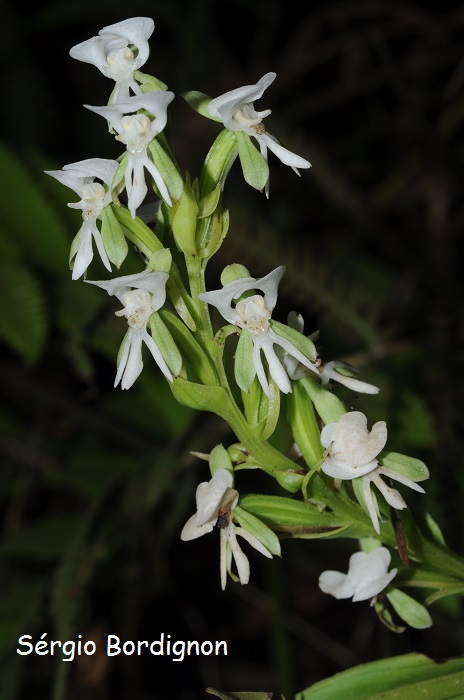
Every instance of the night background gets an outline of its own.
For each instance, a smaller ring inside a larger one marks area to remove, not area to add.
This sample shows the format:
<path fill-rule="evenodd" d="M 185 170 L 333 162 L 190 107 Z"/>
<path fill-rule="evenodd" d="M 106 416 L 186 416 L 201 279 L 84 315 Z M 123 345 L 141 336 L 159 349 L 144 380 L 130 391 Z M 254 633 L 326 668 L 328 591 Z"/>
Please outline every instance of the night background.
<path fill-rule="evenodd" d="M 117 0 L 38 3 L 26 12 L 22 4 L 4 0 L 0 10 L 2 93 L 0 156 L 0 455 L 0 700 L 93 700 L 204 699 L 206 689 L 280 692 L 288 699 L 311 684 L 361 663 L 417 650 L 439 660 L 464 653 L 462 602 L 451 597 L 432 605 L 433 628 L 394 634 L 382 626 L 368 602 L 337 601 L 318 590 L 318 576 L 325 569 L 345 570 L 356 543 L 350 540 L 283 540 L 281 560 L 266 561 L 245 544 L 251 567 L 251 584 L 243 587 L 229 580 L 225 593 L 220 590 L 218 532 L 184 544 L 179 532 L 195 509 L 195 486 L 209 477 L 206 464 L 189 453 L 236 441 L 219 418 L 178 406 L 155 364 L 147 359 L 141 377 L 127 393 L 113 388 L 117 352 L 123 333 L 112 298 L 81 281 L 72 282 L 68 264 L 69 246 L 80 225 L 80 213 L 66 206 L 76 195 L 42 172 L 91 157 L 116 158 L 122 149 L 108 134 L 104 120 L 82 106 L 105 104 L 112 86 L 95 67 L 70 59 L 68 50 L 108 25 L 138 15 L 155 19 L 150 58 L 142 70 L 163 80 L 175 94 L 165 133 L 182 169 L 196 177 L 220 126 L 193 112 L 179 94 L 194 89 L 214 97 L 275 71 L 278 77 L 255 107 L 272 110 L 265 127 L 286 147 L 310 161 L 313 167 L 297 176 L 270 153 L 270 200 L 245 184 L 238 163 L 232 168 L 225 193 L 232 221 L 227 239 L 209 267 L 210 289 L 215 289 L 223 266 L 240 261 L 258 278 L 282 263 L 287 267 L 274 317 L 283 323 L 292 308 L 304 315 L 306 333 L 320 329 L 319 351 L 324 360 L 345 359 L 361 369 L 361 378 L 382 388 L 376 397 L 361 396 L 333 387 L 350 409 L 366 412 L 370 423 L 387 420 L 390 448 L 423 459 L 432 473 L 424 495 L 404 493 L 409 506 L 427 509 L 442 527 L 448 546 L 463 555 L 464 471 L 462 230 L 464 225 L 464 7 L 462 3 L 364 1 L 322 2 L 211 0 L 124 3 Z M 229 657 L 194 657 L 179 663 L 153 656 L 107 658 L 103 652 L 64 664 L 60 657 L 16 655 L 17 638 L 29 633 L 36 642 L 45 631 L 49 640 L 101 639 L 116 633 L 124 640 L 156 640 L 162 632 L 180 640 L 227 640 Z M 235 485 L 240 492 L 284 493 L 262 473 L 240 472 Z M 141 269 L 136 253 L 121 268 L 122 275 Z M 109 277 L 95 258 L 88 279 Z M 276 437 L 281 446 L 289 438 L 284 429 Z"/>

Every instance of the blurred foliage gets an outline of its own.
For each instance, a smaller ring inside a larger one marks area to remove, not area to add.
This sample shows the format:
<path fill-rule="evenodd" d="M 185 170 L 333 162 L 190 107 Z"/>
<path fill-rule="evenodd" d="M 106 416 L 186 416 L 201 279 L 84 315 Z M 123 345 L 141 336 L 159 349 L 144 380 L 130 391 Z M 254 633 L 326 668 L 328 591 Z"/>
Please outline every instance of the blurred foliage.
<path fill-rule="evenodd" d="M 127 6 L 119 2 L 43 2 L 27 11 L 7 0 L 1 8 L 3 109 L 1 115 L 0 261 L 1 421 L 0 662 L 2 700 L 33 696 L 61 700 L 175 697 L 184 700 L 203 697 L 206 687 L 283 692 L 286 697 L 349 666 L 415 650 L 439 658 L 464 652 L 460 605 L 451 599 L 433 607 L 433 630 L 394 636 L 380 628 L 370 607 L 329 599 L 316 588 L 319 572 L 349 558 L 353 546 L 344 542 L 283 542 L 283 562 L 251 561 L 252 585 L 219 591 L 218 542 L 179 543 L 180 528 L 193 511 L 195 485 L 205 477 L 204 464 L 190 456 L 190 450 L 206 451 L 232 438 L 214 417 L 198 416 L 174 403 L 163 379 L 149 361 L 130 393 L 113 389 L 116 353 L 123 336 L 112 301 L 91 285 L 71 281 L 68 266 L 69 245 L 79 225 L 79 214 L 65 206 L 74 195 L 42 172 L 87 157 L 113 157 L 119 154 L 103 123 L 81 105 L 102 103 L 109 84 L 93 67 L 70 60 L 68 48 L 127 16 Z M 424 459 L 432 472 L 426 495 L 407 501 L 427 508 L 441 525 L 448 543 L 462 553 L 463 509 L 463 291 L 461 277 L 463 206 L 463 64 L 464 5 L 417 2 L 310 2 L 306 4 L 236 0 L 154 3 L 136 0 L 129 14 L 154 16 L 156 26 L 148 68 L 176 93 L 195 88 L 214 96 L 276 70 L 277 78 L 262 107 L 274 110 L 266 125 L 284 145 L 312 161 L 313 168 L 298 178 L 271 156 L 270 201 L 244 185 L 237 165 L 229 179 L 230 232 L 210 271 L 212 289 L 225 263 L 242 262 L 258 277 L 282 262 L 287 266 L 278 307 L 281 322 L 292 308 L 304 315 L 306 332 L 320 329 L 319 349 L 323 360 L 346 359 L 362 369 L 362 378 L 382 388 L 376 398 L 339 393 L 349 406 L 389 425 L 389 446 Z M 113 632 L 125 639 L 154 639 L 163 631 L 179 639 L 227 639 L 229 659 L 192 658 L 173 669 L 172 660 L 108 659 L 102 654 L 65 664 L 58 658 L 16 655 L 16 641 L 22 633 L 51 639 L 100 638 Z M 181 165 L 195 176 L 217 129 L 176 98 L 166 133 Z M 238 480 L 238 488 L 263 489 L 252 473 Z M 95 280 L 107 274 L 96 260 L 89 275 Z M 136 251 L 121 273 L 139 270 Z"/>

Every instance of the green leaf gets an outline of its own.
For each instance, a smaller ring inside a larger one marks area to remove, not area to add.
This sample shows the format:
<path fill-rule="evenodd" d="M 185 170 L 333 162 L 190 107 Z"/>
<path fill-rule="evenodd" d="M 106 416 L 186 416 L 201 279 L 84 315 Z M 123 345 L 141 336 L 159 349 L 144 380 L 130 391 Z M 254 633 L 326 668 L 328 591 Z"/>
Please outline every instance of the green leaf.
<path fill-rule="evenodd" d="M 211 688 L 207 688 L 206 692 L 217 697 L 221 700 L 272 700 L 273 693 L 267 692 L 222 692 L 218 690 Z"/>
<path fill-rule="evenodd" d="M 263 190 L 269 178 L 269 168 L 266 160 L 252 142 L 250 136 L 242 132 L 235 132 L 239 151 L 239 156 L 245 180 L 249 185 L 260 191 Z"/>
<path fill-rule="evenodd" d="M 421 654 L 407 654 L 402 656 L 392 657 L 378 661 L 367 663 L 337 674 L 333 677 L 315 684 L 295 696 L 295 700 L 333 700 L 338 697 L 347 700 L 447 700 L 462 698 L 464 693 L 464 658 L 459 658 L 436 662 Z"/>
<path fill-rule="evenodd" d="M 33 274 L 25 267 L 10 263 L 0 264 L 0 337 L 14 349 L 27 364 L 31 365 L 39 359 L 44 349 L 48 328 L 48 319 L 43 292 Z"/>

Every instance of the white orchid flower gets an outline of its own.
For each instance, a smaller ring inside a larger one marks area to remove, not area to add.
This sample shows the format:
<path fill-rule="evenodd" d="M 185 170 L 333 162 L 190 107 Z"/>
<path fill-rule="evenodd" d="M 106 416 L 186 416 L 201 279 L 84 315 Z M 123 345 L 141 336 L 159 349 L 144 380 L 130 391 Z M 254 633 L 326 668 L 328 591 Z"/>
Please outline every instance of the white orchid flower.
<path fill-rule="evenodd" d="M 338 599 L 351 598 L 356 602 L 367 600 L 376 596 L 386 588 L 397 574 L 397 568 L 388 571 L 391 559 L 390 551 L 383 547 L 378 547 L 369 552 L 357 552 L 350 557 L 348 570 L 347 574 L 329 570 L 322 573 L 319 579 L 319 586 L 322 591 L 333 596 Z"/>
<path fill-rule="evenodd" d="M 92 238 L 94 240 L 104 266 L 111 272 L 111 266 L 106 253 L 101 234 L 97 226 L 97 221 L 105 207 L 111 203 L 112 199 L 111 185 L 118 166 L 117 161 L 97 158 L 93 158 L 65 165 L 61 171 L 44 171 L 78 194 L 82 199 L 76 203 L 68 203 L 68 207 L 82 210 L 83 223 L 78 233 L 77 243 L 77 249 L 71 248 L 71 260 L 75 257 L 72 274 L 72 280 L 79 279 L 86 271 L 93 258 Z M 94 182 L 98 179 L 102 182 Z"/>
<path fill-rule="evenodd" d="M 272 151 L 284 164 L 290 166 L 299 175 L 298 168 L 310 168 L 311 164 L 305 159 L 282 147 L 274 137 L 266 131 L 262 119 L 272 114 L 270 109 L 259 112 L 254 109 L 254 102 L 260 98 L 276 77 L 275 72 L 268 72 L 254 85 L 250 85 L 235 89 L 211 100 L 208 105 L 208 111 L 213 118 L 221 120 L 226 128 L 232 131 L 241 131 L 256 139 L 262 156 L 268 161 L 268 150 Z M 265 186 L 267 196 L 269 183 Z"/>
<path fill-rule="evenodd" d="M 154 23 L 152 19 L 145 17 L 135 17 L 104 27 L 98 35 L 76 45 L 69 50 L 72 58 L 91 64 L 97 67 L 103 75 L 114 80 L 116 84 L 112 97 L 112 102 L 130 97 L 130 90 L 137 95 L 142 94 L 142 90 L 134 79 L 133 74 L 147 61 L 149 54 L 148 40 L 154 29 Z"/>
<path fill-rule="evenodd" d="M 377 503 L 370 486 L 374 483 L 390 505 L 396 509 L 400 510 L 408 507 L 398 491 L 390 487 L 382 480 L 381 475 L 387 476 L 420 493 L 424 493 L 424 489 L 411 479 L 392 469 L 379 465 L 377 458 L 385 446 L 387 439 L 387 427 L 385 421 L 375 423 L 370 433 L 367 428 L 367 418 L 363 413 L 356 411 L 344 414 L 337 422 L 328 424 L 321 430 L 321 443 L 328 451 L 321 467 L 322 471 L 329 476 L 342 480 L 349 480 L 363 477 L 362 490 L 366 506 L 376 532 L 380 533 L 379 522 L 379 511 Z"/>
<path fill-rule="evenodd" d="M 110 296 L 115 295 L 122 304 L 124 308 L 116 312 L 116 316 L 126 316 L 129 328 L 121 346 L 114 387 L 121 383 L 121 389 L 129 389 L 134 383 L 143 369 L 142 344 L 145 343 L 161 371 L 170 382 L 174 379 L 156 343 L 147 330 L 147 324 L 151 315 L 162 307 L 166 298 L 166 283 L 169 277 L 167 273 L 147 269 L 142 272 L 105 281 L 86 281 L 89 283 L 98 286 L 107 291 Z"/>
<path fill-rule="evenodd" d="M 364 475 L 374 470 L 378 465 L 377 457 L 384 447 L 387 440 L 387 429 L 385 421 L 379 421 L 372 428 L 370 433 L 367 428 L 367 417 L 359 411 L 345 413 L 337 422 L 326 425 L 321 432 L 321 444 L 329 450 L 328 454 L 322 465 L 322 470 L 328 475 L 338 479 L 353 479 Z"/>
<path fill-rule="evenodd" d="M 217 308 L 220 313 L 226 321 L 239 327 L 244 332 L 250 333 L 253 341 L 253 362 L 258 379 L 265 394 L 270 397 L 270 390 L 261 356 L 262 350 L 267 361 L 272 379 L 283 393 L 288 393 L 292 391 L 291 384 L 286 371 L 274 349 L 275 344 L 308 368 L 317 371 L 313 363 L 288 340 L 277 334 L 270 326 L 270 319 L 277 300 L 278 285 L 285 271 L 285 266 L 280 266 L 264 277 L 258 279 L 250 277 L 242 278 L 231 282 L 219 290 L 199 294 L 198 298 Z M 238 299 L 246 292 L 253 289 L 260 289 L 265 296 L 256 295 L 243 299 L 232 307 L 232 302 Z"/>
<path fill-rule="evenodd" d="M 220 566 L 221 588 L 225 590 L 230 556 L 234 559 L 241 584 L 248 584 L 250 576 L 249 561 L 238 544 L 237 534 L 244 539 L 259 552 L 268 558 L 272 558 L 272 554 L 256 537 L 242 527 L 236 526 L 233 522 L 233 510 L 237 504 L 239 495 L 233 487 L 233 474 L 225 469 L 218 469 L 210 481 L 200 483 L 196 492 L 196 499 L 197 511 L 187 522 L 182 529 L 181 536 L 182 541 L 189 541 L 197 538 L 212 531 L 216 524 L 220 530 Z"/>
<path fill-rule="evenodd" d="M 107 119 L 110 125 L 117 134 L 115 138 L 127 146 L 128 161 L 125 171 L 125 183 L 128 199 L 128 207 L 134 219 L 136 210 L 142 203 L 148 190 L 145 180 L 144 168 L 150 173 L 162 197 L 170 207 L 172 204 L 168 190 L 160 173 L 154 162 L 150 158 L 147 151 L 148 144 L 165 128 L 167 120 L 167 107 L 174 97 L 173 93 L 169 91 L 155 91 L 143 95 L 131 97 L 111 106 L 98 107 L 86 105 L 84 106 Z M 135 113 L 142 109 L 154 115 L 154 119 L 150 119 L 146 114 Z"/>
<path fill-rule="evenodd" d="M 355 367 L 341 360 L 336 360 L 325 363 L 318 360 L 316 367 L 316 374 L 323 385 L 327 385 L 331 379 L 358 393 L 371 394 L 377 394 L 380 389 L 376 386 L 339 372 L 337 368 L 346 369 L 350 374 L 359 372 Z M 294 380 L 300 379 L 306 375 L 314 376 L 314 372 L 308 371 L 308 368 L 301 364 L 293 357 L 285 355 L 283 359 L 289 377 Z M 302 316 L 294 312 L 290 312 L 288 318 L 288 325 L 301 333 L 304 331 L 304 322 Z M 317 331 L 308 337 L 312 340 L 316 340 L 319 334 Z"/>

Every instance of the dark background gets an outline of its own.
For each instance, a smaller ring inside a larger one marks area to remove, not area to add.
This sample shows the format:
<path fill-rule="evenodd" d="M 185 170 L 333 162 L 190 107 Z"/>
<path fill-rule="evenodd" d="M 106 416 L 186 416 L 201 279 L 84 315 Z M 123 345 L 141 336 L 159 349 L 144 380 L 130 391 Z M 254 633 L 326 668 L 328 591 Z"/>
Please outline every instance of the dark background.
<path fill-rule="evenodd" d="M 72 283 L 68 267 L 69 243 L 79 227 L 79 214 L 66 208 L 73 194 L 42 173 L 88 157 L 118 157 L 119 145 L 108 136 L 103 120 L 81 106 L 105 104 L 111 85 L 94 67 L 70 59 L 68 48 L 127 16 L 147 15 L 155 19 L 149 62 L 141 69 L 160 78 L 177 94 L 194 88 L 214 97 L 275 70 L 277 78 L 257 107 L 274 110 L 265 125 L 283 144 L 314 164 L 299 178 L 270 154 L 271 192 L 269 201 L 244 183 L 237 163 L 229 176 L 227 195 L 232 229 L 209 271 L 212 289 L 225 263 L 243 262 L 257 278 L 282 263 L 287 266 L 274 316 L 283 322 L 291 308 L 305 315 L 307 333 L 320 328 L 322 359 L 349 359 L 361 369 L 363 378 L 382 387 L 377 397 L 359 397 L 338 391 L 351 408 L 366 411 L 370 421 L 387 419 L 390 448 L 425 459 L 432 473 L 425 497 L 405 492 L 408 505 L 427 508 L 440 524 L 450 545 L 462 554 L 463 510 L 463 324 L 461 270 L 463 216 L 464 6 L 460 3 L 330 1 L 304 3 L 236 0 L 156 3 L 88 2 L 43 2 L 28 10 L 9 0 L 0 9 L 2 69 L 0 235 L 0 445 L 2 468 L 0 474 L 0 629 L 1 699 L 114 700 L 161 698 L 202 699 L 208 686 L 229 690 L 270 690 L 287 696 L 357 663 L 417 650 L 439 659 L 464 652 L 462 609 L 457 599 L 432 606 L 433 629 L 396 635 L 384 629 L 367 603 L 334 600 L 318 591 L 317 579 L 323 568 L 345 569 L 356 544 L 349 541 L 283 541 L 283 560 L 267 562 L 250 549 L 251 583 L 245 588 L 231 582 L 220 592 L 218 533 L 191 543 L 180 543 L 179 532 L 194 509 L 195 485 L 208 477 L 204 463 L 189 454 L 235 440 L 219 420 L 209 415 L 195 415 L 174 403 L 155 366 L 147 360 L 143 374 L 129 393 L 113 389 L 116 352 L 122 336 L 112 300 L 80 281 Z M 17 637 L 31 633 L 36 641 L 46 631 L 49 639 L 103 638 L 109 632 L 130 640 L 157 639 L 163 631 L 174 639 L 226 639 L 229 658 L 204 657 L 177 663 L 152 657 L 107 659 L 103 653 L 68 664 L 49 657 L 19 657 L 15 652 Z M 182 168 L 195 177 L 219 128 L 195 114 L 179 96 L 170 107 L 166 134 Z M 245 471 L 236 477 L 239 491 L 276 492 L 268 478 Z M 95 261 L 88 277 L 95 280 L 107 273 Z M 135 253 L 120 273 L 140 269 Z"/>

